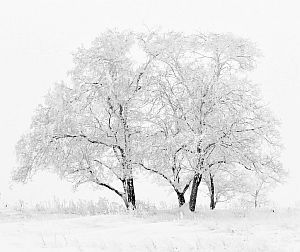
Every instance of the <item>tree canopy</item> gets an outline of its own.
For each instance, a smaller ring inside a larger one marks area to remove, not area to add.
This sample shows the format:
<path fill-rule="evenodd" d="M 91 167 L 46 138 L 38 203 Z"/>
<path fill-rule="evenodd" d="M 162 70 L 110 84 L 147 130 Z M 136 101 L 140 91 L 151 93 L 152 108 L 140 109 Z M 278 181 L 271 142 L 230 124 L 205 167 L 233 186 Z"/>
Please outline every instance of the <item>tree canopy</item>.
<path fill-rule="evenodd" d="M 190 209 L 194 212 L 198 188 L 203 176 L 215 177 L 219 195 L 224 187 L 235 182 L 225 175 L 237 169 L 247 169 L 277 182 L 281 181 L 285 174 L 280 162 L 280 151 L 281 147 L 278 123 L 260 96 L 257 86 L 248 79 L 247 73 L 255 68 L 260 53 L 253 42 L 228 34 L 199 33 L 191 35 L 175 32 L 164 33 L 160 32 L 138 33 L 130 32 L 108 31 L 96 38 L 88 48 L 81 47 L 73 54 L 74 66 L 70 71 L 71 83 L 59 83 L 48 94 L 43 105 L 39 106 L 33 118 L 29 132 L 22 137 L 16 146 L 19 165 L 14 173 L 14 180 L 25 181 L 41 169 L 50 169 L 77 185 L 88 182 L 96 183 L 113 191 L 123 199 L 126 207 L 135 207 L 134 179 L 137 173 L 151 174 L 159 176 L 175 189 L 180 205 L 185 203 L 184 195 L 191 186 Z M 119 181 L 122 189 L 111 186 L 111 181 Z M 214 182 L 210 179 L 210 192 Z"/>

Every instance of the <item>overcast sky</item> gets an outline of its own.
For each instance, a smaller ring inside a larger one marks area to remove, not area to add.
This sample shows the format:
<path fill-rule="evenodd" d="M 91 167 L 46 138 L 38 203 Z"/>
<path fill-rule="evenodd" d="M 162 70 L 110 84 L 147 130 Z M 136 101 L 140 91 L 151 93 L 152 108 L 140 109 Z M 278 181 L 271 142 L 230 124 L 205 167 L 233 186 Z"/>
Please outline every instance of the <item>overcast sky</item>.
<path fill-rule="evenodd" d="M 28 129 L 31 118 L 37 105 L 43 101 L 44 96 L 54 83 L 61 80 L 66 80 L 66 72 L 72 68 L 72 58 L 71 53 L 82 44 L 87 45 L 100 33 L 108 28 L 142 30 L 160 27 L 162 30 L 191 31 L 230 32 L 236 35 L 248 38 L 255 42 L 262 51 L 264 57 L 260 59 L 257 70 L 253 73 L 251 78 L 257 82 L 261 88 L 264 98 L 269 103 L 275 114 L 282 122 L 282 135 L 285 148 L 282 159 L 285 168 L 290 171 L 290 175 L 285 185 L 278 188 L 272 198 L 281 204 L 291 205 L 296 201 L 300 201 L 299 186 L 300 176 L 299 155 L 300 129 L 299 125 L 300 107 L 300 22 L 298 1 L 282 0 L 242 0 L 178 1 L 172 0 L 168 1 L 142 0 L 138 1 L 64 0 L 39 0 L 15 1 L 0 1 L 0 150 L 1 161 L 0 170 L 0 192 L 7 192 L 9 183 L 11 168 L 15 165 L 14 146 L 20 135 Z M 21 190 L 26 191 L 29 185 Z"/>

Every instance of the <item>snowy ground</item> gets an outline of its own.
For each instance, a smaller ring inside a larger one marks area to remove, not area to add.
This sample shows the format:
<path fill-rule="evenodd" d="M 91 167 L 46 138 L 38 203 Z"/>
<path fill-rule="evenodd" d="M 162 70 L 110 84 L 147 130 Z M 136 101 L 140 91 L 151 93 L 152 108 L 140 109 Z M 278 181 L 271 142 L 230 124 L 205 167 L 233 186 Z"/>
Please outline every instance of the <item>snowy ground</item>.
<path fill-rule="evenodd" d="M 132 214 L 122 215 L 80 216 L 45 214 L 29 212 L 21 212 L 5 209 L 0 209 L 0 251 L 135 251 L 245 251 L 300 251 L 300 210 L 278 210 L 274 213 L 270 210 L 249 211 L 231 210 L 202 211 L 195 214 L 190 214 L 186 212 L 182 214 L 178 211 L 164 211 L 148 217 L 134 216 Z"/>

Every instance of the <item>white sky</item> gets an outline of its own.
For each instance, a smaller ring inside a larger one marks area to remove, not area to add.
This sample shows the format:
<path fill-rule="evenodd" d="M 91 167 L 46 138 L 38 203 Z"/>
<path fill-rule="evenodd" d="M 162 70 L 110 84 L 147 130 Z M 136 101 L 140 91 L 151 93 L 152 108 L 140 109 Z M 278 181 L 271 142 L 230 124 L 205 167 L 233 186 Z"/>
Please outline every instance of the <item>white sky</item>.
<path fill-rule="evenodd" d="M 56 192 L 51 184 L 32 184 L 15 191 L 14 195 L 8 188 L 11 168 L 15 165 L 14 146 L 20 135 L 28 129 L 31 118 L 37 105 L 43 101 L 43 97 L 54 82 L 66 79 L 66 72 L 72 68 L 71 52 L 82 44 L 88 45 L 98 34 L 108 28 L 142 30 L 146 27 L 153 28 L 160 27 L 164 30 L 177 30 L 191 32 L 196 30 L 216 32 L 231 32 L 236 35 L 248 38 L 257 43 L 264 55 L 253 75 L 253 79 L 260 84 L 264 97 L 270 104 L 275 114 L 282 122 L 282 135 L 285 148 L 282 160 L 285 167 L 290 171 L 290 175 L 285 185 L 278 188 L 272 198 L 279 204 L 292 205 L 296 201 L 300 202 L 299 185 L 300 178 L 299 155 L 300 129 L 299 125 L 300 93 L 300 22 L 298 1 L 286 0 L 215 0 L 206 1 L 202 0 L 194 1 L 135 0 L 130 1 L 72 0 L 42 0 L 12 1 L 0 1 L 0 139 L 0 191 L 4 194 L 10 192 L 11 197 L 21 197 L 20 190 L 29 198 L 37 195 L 41 195 L 40 190 L 47 191 L 49 195 Z"/>

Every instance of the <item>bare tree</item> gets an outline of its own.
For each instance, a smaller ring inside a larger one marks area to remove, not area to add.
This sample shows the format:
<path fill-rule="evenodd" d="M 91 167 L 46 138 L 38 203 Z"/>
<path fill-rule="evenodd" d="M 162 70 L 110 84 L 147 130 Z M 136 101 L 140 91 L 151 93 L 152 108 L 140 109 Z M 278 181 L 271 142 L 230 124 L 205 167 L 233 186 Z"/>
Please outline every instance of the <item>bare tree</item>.
<path fill-rule="evenodd" d="M 256 208 L 263 206 L 267 204 L 268 204 L 268 194 L 272 189 L 278 181 L 274 180 L 273 178 L 261 173 L 252 172 L 251 174 L 247 174 L 247 175 L 243 180 L 244 183 L 241 190 L 241 197 L 253 207 Z"/>

